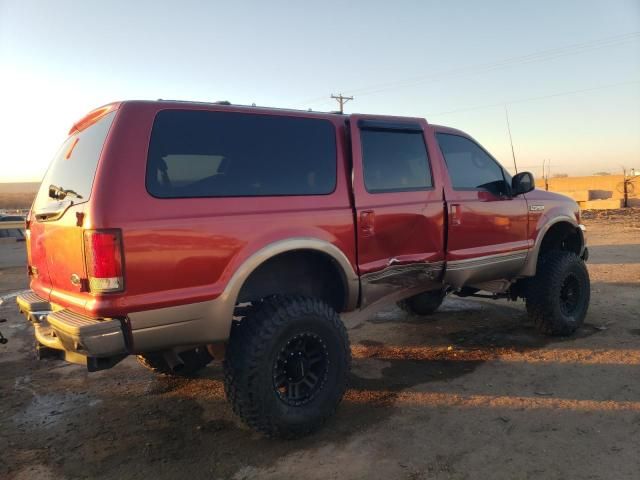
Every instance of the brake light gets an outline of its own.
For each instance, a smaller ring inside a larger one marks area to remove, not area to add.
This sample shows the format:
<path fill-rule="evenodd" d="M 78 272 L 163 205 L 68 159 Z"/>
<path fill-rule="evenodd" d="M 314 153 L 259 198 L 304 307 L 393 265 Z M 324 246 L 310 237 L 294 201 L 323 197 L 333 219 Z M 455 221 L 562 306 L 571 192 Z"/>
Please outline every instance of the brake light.
<path fill-rule="evenodd" d="M 79 132 L 87 128 L 95 123 L 109 113 L 119 108 L 120 102 L 112 103 L 96 109 L 90 112 L 85 116 L 74 124 L 69 131 L 69 135 Z"/>
<path fill-rule="evenodd" d="M 89 291 L 96 293 L 115 292 L 123 291 L 124 285 L 122 247 L 121 234 L 120 230 L 114 229 L 108 230 L 84 230 L 85 259 L 89 286 Z"/>

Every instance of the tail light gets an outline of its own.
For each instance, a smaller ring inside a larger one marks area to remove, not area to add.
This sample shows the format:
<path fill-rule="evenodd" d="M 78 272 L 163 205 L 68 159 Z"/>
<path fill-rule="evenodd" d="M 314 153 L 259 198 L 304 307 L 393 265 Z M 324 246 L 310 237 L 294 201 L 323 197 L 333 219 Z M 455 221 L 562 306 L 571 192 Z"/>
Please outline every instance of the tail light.
<path fill-rule="evenodd" d="M 25 237 L 27 260 L 27 267 L 29 275 L 33 274 L 32 273 L 32 265 L 31 242 L 31 229 L 30 231 L 31 223 L 31 217 L 32 213 L 30 209 L 26 217 L 25 224 Z"/>
<path fill-rule="evenodd" d="M 122 247 L 121 234 L 120 230 L 114 229 L 107 230 L 85 230 L 84 235 L 85 257 L 89 287 L 89 291 L 94 293 L 119 292 L 124 290 L 124 281 Z"/>

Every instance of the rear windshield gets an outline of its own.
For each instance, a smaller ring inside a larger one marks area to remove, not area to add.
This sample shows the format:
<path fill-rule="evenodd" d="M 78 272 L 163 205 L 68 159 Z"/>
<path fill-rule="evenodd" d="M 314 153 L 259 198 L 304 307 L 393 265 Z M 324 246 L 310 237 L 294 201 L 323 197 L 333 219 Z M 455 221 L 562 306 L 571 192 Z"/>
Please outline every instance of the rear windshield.
<path fill-rule="evenodd" d="M 328 120 L 225 112 L 174 110 L 163 110 L 156 117 L 152 132 L 148 157 L 146 184 L 148 191 L 154 196 L 164 198 L 301 195 L 317 195 L 332 193 L 336 184 L 336 143 L 334 126 Z"/>
<path fill-rule="evenodd" d="M 58 201 L 50 196 L 50 189 L 54 188 L 58 192 L 66 191 L 68 193 L 58 193 L 59 197 L 72 200 L 75 205 L 87 201 L 90 195 L 95 174 L 104 142 L 115 115 L 115 111 L 106 115 L 97 122 L 84 130 L 69 137 L 62 145 L 55 156 L 42 182 L 34 205 L 35 209 L 41 208 L 48 203 Z"/>

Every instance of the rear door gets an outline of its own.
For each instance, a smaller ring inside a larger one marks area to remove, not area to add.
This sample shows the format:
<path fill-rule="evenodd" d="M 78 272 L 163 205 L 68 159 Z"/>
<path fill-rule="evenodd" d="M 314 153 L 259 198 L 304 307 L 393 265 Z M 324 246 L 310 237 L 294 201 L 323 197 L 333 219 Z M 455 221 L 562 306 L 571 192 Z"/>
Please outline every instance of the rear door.
<path fill-rule="evenodd" d="M 41 184 L 29 217 L 28 247 L 29 251 L 29 267 L 32 277 L 32 289 L 42 296 L 66 306 L 76 305 L 80 309 L 84 304 L 84 298 L 76 294 L 83 292 L 83 285 L 77 280 L 85 278 L 85 270 L 83 252 L 83 217 L 86 205 L 90 197 L 94 178 L 103 146 L 116 112 L 111 112 L 80 131 L 74 131 L 64 143 L 54 158 Z"/>
<path fill-rule="evenodd" d="M 414 288 L 426 290 L 433 287 L 442 272 L 444 256 L 443 226 L 444 222 L 442 187 L 435 182 L 425 136 L 426 121 L 419 119 L 414 119 L 352 115 L 350 124 L 353 164 L 353 186 L 357 227 L 358 265 L 362 281 L 362 305 L 366 306 L 395 291 Z"/>
<path fill-rule="evenodd" d="M 454 133 L 437 132 L 436 136 L 449 174 L 450 183 L 445 186 L 448 211 L 447 268 L 446 281 L 457 287 L 476 282 L 508 278 L 522 267 L 529 248 L 528 235 L 527 204 L 523 196 L 511 197 L 510 192 L 510 177 L 500 164 L 471 138 Z"/>

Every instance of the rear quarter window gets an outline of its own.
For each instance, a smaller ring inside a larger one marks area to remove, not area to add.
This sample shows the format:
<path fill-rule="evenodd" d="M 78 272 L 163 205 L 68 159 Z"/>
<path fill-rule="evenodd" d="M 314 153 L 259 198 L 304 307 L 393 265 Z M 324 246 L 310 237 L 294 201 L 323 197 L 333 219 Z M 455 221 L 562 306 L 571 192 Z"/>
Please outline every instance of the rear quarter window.
<path fill-rule="evenodd" d="M 151 195 L 162 198 L 220 197 L 294 195 L 320 195 L 332 193 L 335 189 L 337 168 L 335 128 L 328 120 L 240 113 L 179 110 L 165 110 L 158 113 L 154 121 L 147 162 L 146 187 Z"/>

